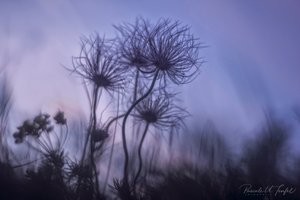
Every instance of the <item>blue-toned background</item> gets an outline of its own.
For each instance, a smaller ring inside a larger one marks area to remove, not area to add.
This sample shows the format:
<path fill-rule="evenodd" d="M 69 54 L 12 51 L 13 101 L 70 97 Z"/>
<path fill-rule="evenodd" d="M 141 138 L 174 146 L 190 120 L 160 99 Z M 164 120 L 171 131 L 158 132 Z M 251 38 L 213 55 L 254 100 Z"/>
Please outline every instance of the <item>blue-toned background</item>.
<path fill-rule="evenodd" d="M 207 120 L 212 120 L 220 130 L 236 139 L 246 137 L 251 137 L 251 133 L 259 127 L 267 111 L 293 124 L 295 120 L 293 109 L 300 104 L 300 6 L 300 1 L 292 0 L 219 1 L 215 0 L 163 0 L 159 1 L 133 0 L 85 0 L 0 0 L 0 64 L 8 78 L 13 92 L 13 109 L 21 113 L 11 122 L 19 124 L 29 115 L 41 111 L 54 112 L 59 108 L 71 113 L 85 113 L 87 101 L 78 79 L 65 70 L 62 66 L 71 67 L 71 57 L 78 55 L 80 36 L 91 34 L 96 31 L 109 38 L 114 36 L 115 32 L 112 25 L 124 22 L 133 22 L 138 15 L 154 21 L 160 18 L 172 18 L 190 26 L 193 34 L 209 47 L 200 50 L 206 62 L 202 67 L 200 76 L 192 83 L 179 88 L 184 105 L 192 115 L 191 121 L 203 122 Z M 292 142 L 296 145 L 300 137 L 294 134 Z"/>

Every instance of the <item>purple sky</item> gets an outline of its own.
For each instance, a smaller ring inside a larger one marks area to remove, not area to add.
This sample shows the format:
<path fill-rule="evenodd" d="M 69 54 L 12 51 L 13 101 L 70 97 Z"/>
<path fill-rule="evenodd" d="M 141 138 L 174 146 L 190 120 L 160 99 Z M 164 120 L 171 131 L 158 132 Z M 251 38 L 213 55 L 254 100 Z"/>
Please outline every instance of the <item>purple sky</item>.
<path fill-rule="evenodd" d="M 88 35 L 96 31 L 108 37 L 114 36 L 114 30 L 112 25 L 124 22 L 133 22 L 138 15 L 154 21 L 162 17 L 166 17 L 177 20 L 190 26 L 194 35 L 209 47 L 200 51 L 207 62 L 203 65 L 201 75 L 192 83 L 180 88 L 184 102 L 193 116 L 197 116 L 200 120 L 209 118 L 217 122 L 221 128 L 232 130 L 234 134 L 240 134 L 239 130 L 250 131 L 263 119 L 263 109 L 273 108 L 283 116 L 289 115 L 288 111 L 300 102 L 300 94 L 299 90 L 300 82 L 300 0 L 261 0 L 243 1 L 191 0 L 162 0 L 158 1 L 134 0 L 84 0 L 30 0 L 26 1 L 18 0 L 6 1 L 0 0 L 0 65 L 5 65 L 13 89 L 14 99 L 14 108 L 22 113 L 31 114 L 40 110 L 53 112 L 58 108 L 78 112 L 88 104 L 78 79 L 70 76 L 62 66 L 71 66 L 71 56 L 77 56 L 79 49 L 79 36 Z"/>

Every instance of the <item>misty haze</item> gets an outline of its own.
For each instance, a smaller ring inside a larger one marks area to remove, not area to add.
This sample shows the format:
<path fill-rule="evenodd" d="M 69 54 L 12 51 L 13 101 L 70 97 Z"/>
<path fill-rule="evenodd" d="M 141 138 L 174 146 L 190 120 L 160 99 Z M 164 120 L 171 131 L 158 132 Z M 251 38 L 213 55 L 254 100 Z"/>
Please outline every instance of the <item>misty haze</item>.
<path fill-rule="evenodd" d="M 33 0 L 0 1 L 0 200 L 99 200 L 110 199 L 133 200 L 189 200 L 210 199 L 214 200 L 265 199 L 300 199 L 300 92 L 300 59 L 300 3 L 292 0 L 280 1 L 231 1 L 223 2 L 215 0 L 186 1 L 174 0 L 153 1 L 57 0 L 49 1 Z"/>

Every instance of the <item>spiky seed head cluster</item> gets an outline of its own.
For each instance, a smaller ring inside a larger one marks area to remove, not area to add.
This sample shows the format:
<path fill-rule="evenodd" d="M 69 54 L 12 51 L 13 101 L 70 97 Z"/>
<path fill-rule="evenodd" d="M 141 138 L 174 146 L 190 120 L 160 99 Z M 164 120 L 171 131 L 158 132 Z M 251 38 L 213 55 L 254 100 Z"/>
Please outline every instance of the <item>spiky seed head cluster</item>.
<path fill-rule="evenodd" d="M 121 67 L 119 66 L 114 52 L 111 45 L 108 41 L 96 34 L 96 35 L 88 38 L 84 37 L 81 41 L 81 47 L 80 56 L 72 58 L 73 65 L 73 69 L 72 71 L 79 75 L 86 81 L 89 83 L 91 83 L 98 88 L 102 88 L 109 92 L 113 92 L 119 89 L 123 89 L 125 80 L 124 76 L 126 71 Z"/>
<path fill-rule="evenodd" d="M 71 161 L 67 163 L 68 167 L 67 169 L 68 173 L 68 176 L 71 178 L 80 178 L 78 177 L 85 179 L 89 178 L 93 175 L 92 174 L 90 170 L 90 167 L 87 165 L 82 165 L 84 164 L 77 162 Z"/>
<path fill-rule="evenodd" d="M 63 167 L 65 163 L 65 159 L 64 152 L 62 151 L 56 150 L 52 150 L 46 153 L 48 154 L 45 154 L 45 158 L 46 156 L 47 160 L 43 162 L 50 163 L 56 168 L 59 169 L 63 168 Z"/>
<path fill-rule="evenodd" d="M 187 113 L 185 110 L 173 104 L 173 102 L 168 98 L 164 96 L 163 97 L 149 96 L 136 106 L 134 113 L 132 114 L 135 119 L 139 121 L 142 121 L 151 125 L 160 130 L 163 130 L 175 127 L 179 127 L 184 124 L 183 123 L 183 119 L 186 117 Z"/>
<path fill-rule="evenodd" d="M 125 63 L 127 65 L 136 66 L 141 71 L 147 74 L 152 74 L 158 70 L 160 71 L 159 78 L 166 82 L 167 78 L 176 84 L 182 84 L 190 82 L 199 73 L 199 69 L 201 62 L 198 54 L 200 47 L 198 40 L 191 35 L 189 27 L 183 26 L 177 21 L 173 22 L 170 20 L 159 20 L 155 25 L 141 18 L 138 18 L 135 24 L 127 24 L 116 27 L 122 36 L 119 40 L 120 46 L 120 51 L 121 63 Z"/>
<path fill-rule="evenodd" d="M 128 23 L 120 25 L 115 27 L 120 35 L 117 39 L 118 41 L 119 55 L 119 62 L 123 65 L 131 69 L 132 66 L 136 67 L 140 70 L 143 71 L 150 64 L 148 59 L 147 52 L 147 42 L 144 40 L 146 39 L 143 33 L 144 32 L 143 28 L 147 26 L 143 23 L 146 23 L 146 21 L 139 19 L 137 19 L 135 24 L 128 24 Z"/>
<path fill-rule="evenodd" d="M 50 133 L 53 129 L 53 125 L 52 127 L 51 123 L 50 119 L 49 121 L 50 115 L 41 113 L 34 118 L 33 121 L 29 121 L 29 120 L 24 121 L 22 125 L 16 128 L 19 130 L 17 132 L 13 134 L 13 136 L 15 139 L 15 143 L 19 143 L 23 142 L 23 141 L 26 136 L 30 136 L 38 138 L 41 134 L 43 132 Z"/>

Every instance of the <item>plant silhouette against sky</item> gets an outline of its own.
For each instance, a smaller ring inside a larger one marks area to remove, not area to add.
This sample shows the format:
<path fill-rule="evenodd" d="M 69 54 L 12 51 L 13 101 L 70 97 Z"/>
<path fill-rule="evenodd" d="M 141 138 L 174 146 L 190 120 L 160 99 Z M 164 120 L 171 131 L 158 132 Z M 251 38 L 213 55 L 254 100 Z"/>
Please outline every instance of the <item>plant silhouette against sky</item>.
<path fill-rule="evenodd" d="M 115 143 L 115 135 L 118 131 L 117 127 L 121 128 L 122 144 L 124 155 L 123 176 L 121 180 L 114 179 L 115 188 L 121 199 L 132 199 L 139 191 L 137 185 L 143 169 L 143 159 L 142 148 L 145 143 L 146 137 L 151 127 L 162 132 L 167 132 L 171 133 L 171 129 L 179 130 L 184 123 L 187 112 L 174 103 L 173 99 L 175 95 L 170 93 L 169 89 L 173 84 L 178 85 L 189 83 L 199 74 L 199 70 L 202 63 L 199 53 L 200 46 L 199 42 L 190 32 L 190 28 L 182 25 L 177 21 L 166 19 L 160 19 L 156 23 L 152 23 L 142 18 L 138 18 L 134 24 L 125 23 L 115 27 L 118 33 L 117 37 L 109 40 L 96 33 L 88 37 L 82 37 L 79 55 L 72 57 L 72 68 L 67 69 L 82 79 L 84 88 L 87 95 L 90 108 L 90 117 L 87 126 L 80 160 L 75 160 L 65 157 L 66 151 L 51 151 L 52 144 L 39 140 L 45 138 L 51 142 L 50 133 L 54 129 L 50 123 L 48 114 L 39 114 L 34 118 L 33 123 L 27 120 L 23 124 L 14 135 L 16 143 L 22 143 L 27 136 L 34 137 L 44 150 L 45 157 L 67 159 L 59 169 L 63 170 L 66 163 L 68 171 L 65 176 L 66 181 L 70 182 L 79 199 L 83 187 L 87 187 L 85 191 L 92 191 L 92 196 L 97 199 L 101 199 L 108 182 L 107 174 L 104 186 L 100 186 L 99 176 L 100 170 L 98 166 L 100 158 L 109 142 L 109 138 L 113 133 L 113 138 L 108 165 L 108 174 L 110 170 L 113 151 Z M 58 111 L 53 118 L 57 126 L 67 126 L 67 121 L 62 111 Z M 137 158 L 133 154 L 129 156 L 128 138 L 133 141 L 137 141 L 137 149 L 130 148 L 137 153 Z M 114 106 L 118 107 L 117 112 L 111 115 L 107 120 L 102 119 L 103 113 Z M 129 178 L 129 168 L 138 160 L 137 170 L 131 170 L 132 178 Z M 144 130 L 139 134 L 135 128 L 137 124 L 144 125 Z M 105 108 L 99 106 L 100 101 L 102 106 L 106 103 L 104 94 L 111 98 Z M 130 124 L 133 132 L 138 133 L 128 135 Z M 122 118 L 122 122 L 119 126 L 117 121 Z M 62 139 L 65 145 L 66 136 Z M 110 127 L 115 124 L 114 130 Z M 58 147 L 63 148 L 62 143 Z M 53 159 L 47 161 L 53 163 Z M 102 114 L 98 113 L 100 108 Z"/>

